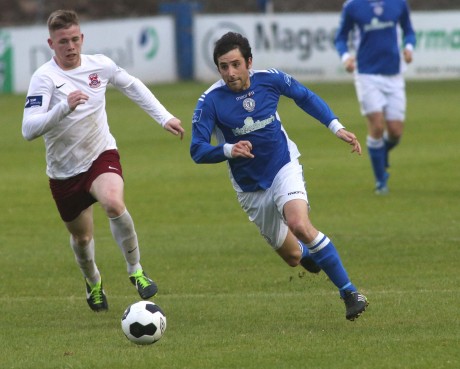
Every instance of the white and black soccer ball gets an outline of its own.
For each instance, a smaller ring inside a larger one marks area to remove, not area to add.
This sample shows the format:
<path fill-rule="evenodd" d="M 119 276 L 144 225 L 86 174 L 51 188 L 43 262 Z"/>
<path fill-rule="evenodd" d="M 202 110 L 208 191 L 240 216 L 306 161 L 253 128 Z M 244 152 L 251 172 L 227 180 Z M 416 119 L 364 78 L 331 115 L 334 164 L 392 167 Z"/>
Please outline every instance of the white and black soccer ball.
<path fill-rule="evenodd" d="M 158 341 L 163 335 L 166 329 L 166 316 L 160 307 L 151 301 L 139 301 L 129 306 L 125 311 L 121 319 L 121 323 L 122 329 L 126 337 L 131 341 L 137 344 L 142 345 L 152 344 Z"/>

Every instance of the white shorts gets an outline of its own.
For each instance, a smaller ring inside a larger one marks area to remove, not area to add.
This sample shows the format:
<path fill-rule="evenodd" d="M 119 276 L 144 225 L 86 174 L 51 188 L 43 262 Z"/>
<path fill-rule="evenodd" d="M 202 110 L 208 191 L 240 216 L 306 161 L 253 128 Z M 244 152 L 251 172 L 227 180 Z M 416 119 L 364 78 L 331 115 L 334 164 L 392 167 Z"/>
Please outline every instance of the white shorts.
<path fill-rule="evenodd" d="M 393 120 L 404 121 L 406 109 L 405 81 L 402 74 L 390 76 L 363 74 L 355 74 L 355 87 L 362 115 L 366 115 L 377 112 L 383 112 L 386 120 Z"/>
<path fill-rule="evenodd" d="M 243 209 L 248 215 L 250 221 L 256 224 L 261 234 L 272 247 L 276 250 L 281 247 L 285 240 L 288 232 L 288 227 L 285 221 L 283 213 L 284 205 L 289 201 L 295 199 L 302 199 L 308 203 L 306 185 L 304 180 L 302 167 L 297 159 L 283 167 L 278 173 L 269 189 L 253 192 L 237 192 L 238 201 Z"/>

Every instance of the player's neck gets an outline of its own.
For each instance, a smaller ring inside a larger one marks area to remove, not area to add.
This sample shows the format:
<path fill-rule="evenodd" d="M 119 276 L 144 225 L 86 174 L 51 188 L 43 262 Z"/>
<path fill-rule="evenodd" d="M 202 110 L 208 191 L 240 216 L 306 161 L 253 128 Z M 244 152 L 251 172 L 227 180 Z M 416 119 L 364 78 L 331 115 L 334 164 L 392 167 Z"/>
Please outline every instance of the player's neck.
<path fill-rule="evenodd" d="M 64 63 L 61 61 L 55 56 L 53 56 L 53 58 L 56 64 L 63 70 L 67 71 L 75 69 L 81 66 L 81 56 L 78 56 L 78 57 L 75 62 L 69 63 Z"/>

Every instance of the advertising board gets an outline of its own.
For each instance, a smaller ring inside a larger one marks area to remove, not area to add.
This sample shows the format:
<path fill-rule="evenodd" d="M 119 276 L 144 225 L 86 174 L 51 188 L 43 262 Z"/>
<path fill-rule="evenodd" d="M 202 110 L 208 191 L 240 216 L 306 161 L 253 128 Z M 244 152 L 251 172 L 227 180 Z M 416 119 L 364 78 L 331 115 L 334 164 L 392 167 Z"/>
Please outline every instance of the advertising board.
<path fill-rule="evenodd" d="M 164 16 L 135 19 L 81 23 L 81 30 L 84 35 L 84 42 L 82 52 L 87 54 L 102 53 L 110 57 L 120 66 L 146 83 L 162 83 L 173 82 L 177 80 L 176 62 L 176 48 L 174 34 L 174 21 L 172 17 Z M 51 58 L 53 54 L 47 43 L 49 34 L 46 26 L 33 26 L 35 27 L 7 28 L 0 29 L 0 81 L 11 90 L 6 92 L 26 92 L 31 76 L 36 69 Z M 9 80 L 9 86 L 4 82 Z M 2 70 L 6 71 L 2 75 Z"/>
<path fill-rule="evenodd" d="M 254 69 L 279 68 L 300 80 L 311 81 L 330 81 L 351 80 L 352 76 L 345 72 L 334 46 L 334 38 L 340 19 L 340 13 L 312 13 L 310 14 L 272 14 L 232 15 L 199 15 L 195 17 L 194 29 L 195 41 L 195 79 L 203 81 L 212 81 L 219 77 L 212 59 L 213 43 L 228 30 L 241 33 L 249 39 L 252 47 Z M 413 62 L 405 71 L 407 79 L 427 79 L 460 78 L 460 11 L 451 12 L 412 12 L 412 19 L 418 41 Z"/>

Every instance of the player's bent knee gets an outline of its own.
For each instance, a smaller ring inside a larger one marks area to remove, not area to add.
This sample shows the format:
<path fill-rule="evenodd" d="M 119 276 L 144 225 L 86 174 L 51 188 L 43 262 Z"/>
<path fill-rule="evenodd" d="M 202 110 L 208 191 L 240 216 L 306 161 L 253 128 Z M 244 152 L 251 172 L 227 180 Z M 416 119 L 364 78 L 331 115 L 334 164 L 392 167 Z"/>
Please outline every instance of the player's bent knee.
<path fill-rule="evenodd" d="M 80 235 L 72 234 L 72 237 L 76 245 L 77 245 L 80 247 L 86 247 L 91 241 L 93 237 L 91 234 Z"/>
<path fill-rule="evenodd" d="M 293 234 L 294 234 L 297 239 L 304 240 L 309 238 L 308 233 L 309 235 L 309 229 L 307 225 L 301 222 L 292 222 L 288 224 L 289 228 Z"/>
<path fill-rule="evenodd" d="M 299 265 L 300 261 L 300 259 L 298 258 L 289 258 L 287 261 L 285 258 L 285 262 L 291 267 L 297 267 Z"/>
<path fill-rule="evenodd" d="M 299 248 L 297 247 L 295 248 L 289 252 L 284 253 L 280 253 L 280 255 L 285 262 L 291 267 L 295 267 L 299 265 L 301 257 L 302 256 Z"/>
<path fill-rule="evenodd" d="M 299 265 L 300 261 L 300 256 L 299 256 L 291 254 L 289 255 L 281 255 L 283 259 L 286 263 L 288 265 L 291 267 L 295 267 Z"/>
<path fill-rule="evenodd" d="M 114 200 L 112 201 L 108 201 L 102 204 L 101 204 L 109 218 L 115 218 L 121 215 L 122 215 L 126 208 L 125 204 L 121 201 Z"/>

